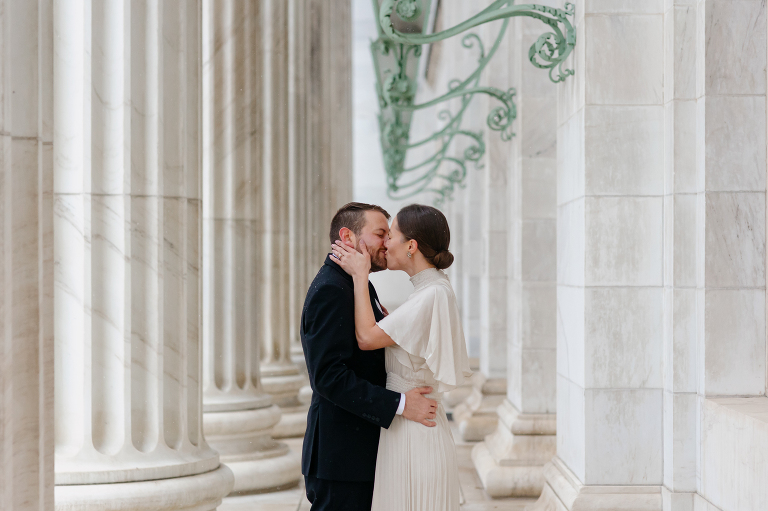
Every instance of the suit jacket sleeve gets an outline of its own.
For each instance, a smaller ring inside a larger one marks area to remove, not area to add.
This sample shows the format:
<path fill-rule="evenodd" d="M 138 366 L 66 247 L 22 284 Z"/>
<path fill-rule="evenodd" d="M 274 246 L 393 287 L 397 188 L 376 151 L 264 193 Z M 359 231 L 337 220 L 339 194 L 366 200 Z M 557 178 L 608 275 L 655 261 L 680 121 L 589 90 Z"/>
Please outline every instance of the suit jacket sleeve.
<path fill-rule="evenodd" d="M 400 394 L 371 383 L 357 375 L 346 363 L 353 355 L 355 347 L 353 304 L 347 292 L 334 285 L 328 285 L 318 290 L 306 305 L 303 320 L 304 341 L 309 378 L 314 391 L 324 398 L 347 411 L 384 428 L 388 428 L 396 414 L 400 399 Z"/>

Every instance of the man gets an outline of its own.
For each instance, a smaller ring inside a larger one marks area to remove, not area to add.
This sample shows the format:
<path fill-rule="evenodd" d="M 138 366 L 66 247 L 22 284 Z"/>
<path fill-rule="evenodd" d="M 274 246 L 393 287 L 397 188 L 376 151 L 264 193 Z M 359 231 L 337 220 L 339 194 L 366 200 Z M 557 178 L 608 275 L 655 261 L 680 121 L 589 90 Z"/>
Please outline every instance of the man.
<path fill-rule="evenodd" d="M 388 428 L 397 413 L 404 417 L 433 428 L 437 402 L 422 396 L 433 391 L 429 387 L 414 389 L 403 395 L 386 389 L 384 350 L 361 351 L 356 341 L 354 321 L 354 295 L 352 278 L 328 257 L 309 288 L 302 313 L 300 334 L 313 395 L 308 415 L 302 455 L 302 472 L 305 477 L 307 497 L 312 504 L 311 511 L 370 511 L 380 428 Z M 360 240 L 364 241 L 371 256 L 371 272 L 386 270 L 386 243 L 389 231 L 389 214 L 379 206 L 350 202 L 338 211 L 331 222 L 330 243 L 340 240 L 359 251 Z M 380 306 L 374 287 L 369 283 L 371 302 L 377 322 L 384 318 L 387 312 Z"/>

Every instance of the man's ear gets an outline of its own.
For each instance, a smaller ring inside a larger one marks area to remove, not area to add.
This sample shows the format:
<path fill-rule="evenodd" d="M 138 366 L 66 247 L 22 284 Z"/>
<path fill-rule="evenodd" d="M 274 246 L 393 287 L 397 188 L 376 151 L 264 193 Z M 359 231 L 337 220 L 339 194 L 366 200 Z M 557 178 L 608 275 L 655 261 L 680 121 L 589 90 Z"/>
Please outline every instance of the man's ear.
<path fill-rule="evenodd" d="M 339 239 L 345 244 L 353 248 L 356 246 L 356 238 L 354 234 L 350 229 L 346 227 L 342 227 L 339 232 Z"/>

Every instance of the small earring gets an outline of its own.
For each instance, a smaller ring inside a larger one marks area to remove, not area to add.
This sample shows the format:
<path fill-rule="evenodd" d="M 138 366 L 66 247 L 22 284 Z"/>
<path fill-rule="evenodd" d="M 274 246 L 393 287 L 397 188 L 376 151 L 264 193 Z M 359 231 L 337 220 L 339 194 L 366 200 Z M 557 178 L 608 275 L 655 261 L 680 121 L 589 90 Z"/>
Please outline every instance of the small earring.
<path fill-rule="evenodd" d="M 407 252 L 407 256 L 408 258 L 412 258 L 412 254 L 409 252 Z"/>

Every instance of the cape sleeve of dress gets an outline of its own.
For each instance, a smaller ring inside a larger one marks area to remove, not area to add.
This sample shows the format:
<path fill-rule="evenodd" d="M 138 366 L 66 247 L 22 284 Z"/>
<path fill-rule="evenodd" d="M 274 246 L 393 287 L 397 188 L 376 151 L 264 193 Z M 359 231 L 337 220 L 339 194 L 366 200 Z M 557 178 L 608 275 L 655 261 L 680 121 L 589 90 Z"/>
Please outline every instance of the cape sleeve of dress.
<path fill-rule="evenodd" d="M 444 389 L 461 385 L 471 374 L 465 340 L 455 296 L 451 286 L 439 283 L 412 295 L 404 304 L 378 323 L 379 327 L 391 337 L 395 343 L 411 356 L 408 361 L 399 359 L 402 364 L 410 364 L 415 372 L 427 367 Z"/>

